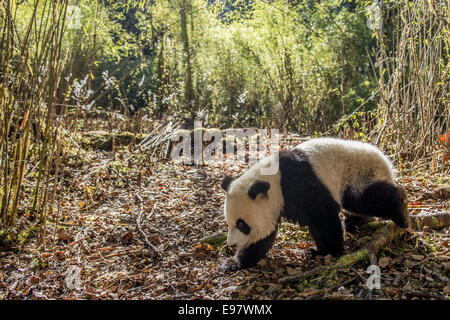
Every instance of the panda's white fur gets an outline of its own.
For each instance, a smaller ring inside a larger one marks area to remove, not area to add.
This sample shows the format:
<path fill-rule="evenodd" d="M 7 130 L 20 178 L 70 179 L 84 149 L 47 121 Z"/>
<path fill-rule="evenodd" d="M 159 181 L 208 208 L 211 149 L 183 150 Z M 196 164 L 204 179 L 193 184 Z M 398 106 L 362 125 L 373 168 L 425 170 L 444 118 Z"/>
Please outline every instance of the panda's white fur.
<path fill-rule="evenodd" d="M 229 187 L 226 196 L 224 208 L 225 219 L 229 227 L 227 241 L 227 245 L 240 249 L 265 237 L 275 230 L 278 221 L 279 215 L 283 206 L 283 198 L 280 183 L 280 174 L 279 169 L 274 175 L 261 175 L 261 168 L 269 168 L 275 159 L 268 157 L 258 162 L 237 179 L 232 182 Z M 257 180 L 268 181 L 271 186 L 266 195 L 258 195 L 254 200 L 249 197 L 247 192 L 252 183 Z M 250 234 L 246 235 L 239 231 L 235 225 L 238 218 L 244 218 L 247 224 L 251 225 L 252 230 Z"/>
<path fill-rule="evenodd" d="M 354 194 L 361 193 L 368 184 L 378 181 L 393 183 L 393 166 L 387 157 L 376 147 L 367 143 L 331 138 L 316 138 L 300 144 L 294 148 L 303 151 L 307 156 L 315 174 L 328 190 L 335 201 L 341 206 L 342 193 L 348 188 Z M 232 181 L 227 190 L 224 209 L 225 218 L 229 228 L 227 241 L 228 245 L 241 249 L 271 234 L 276 228 L 284 202 L 280 182 L 280 171 L 273 175 L 261 175 L 261 167 L 268 167 L 273 159 L 267 157 L 257 163 L 238 178 Z M 267 194 L 258 195 L 254 201 L 246 194 L 251 184 L 258 180 L 270 182 L 270 188 Z M 243 219 L 251 228 L 251 233 L 247 235 L 239 231 L 235 225 L 237 219 Z"/>
<path fill-rule="evenodd" d="M 303 151 L 307 155 L 316 175 L 329 191 L 336 202 L 341 205 L 342 194 L 348 187 L 355 195 L 362 192 L 368 184 L 377 181 L 383 181 L 393 184 L 394 172 L 393 166 L 389 159 L 376 147 L 370 144 L 357 141 L 346 140 L 330 138 L 318 138 L 307 141 L 294 147 Z"/>

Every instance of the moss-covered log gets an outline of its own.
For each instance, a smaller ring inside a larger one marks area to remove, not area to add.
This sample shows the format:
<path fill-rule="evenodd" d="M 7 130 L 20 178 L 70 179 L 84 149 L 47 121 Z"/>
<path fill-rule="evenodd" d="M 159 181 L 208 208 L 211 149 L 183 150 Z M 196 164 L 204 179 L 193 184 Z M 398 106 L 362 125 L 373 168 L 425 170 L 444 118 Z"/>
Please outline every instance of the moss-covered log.
<path fill-rule="evenodd" d="M 146 136 L 142 134 L 134 134 L 129 132 L 111 133 L 101 130 L 97 131 L 91 131 L 83 133 L 81 147 L 96 150 L 112 151 L 113 146 L 117 146 L 128 145 L 133 142 L 135 143 L 139 143 L 144 140 Z"/>
<path fill-rule="evenodd" d="M 381 222 L 383 223 L 371 223 L 370 225 L 371 229 L 378 227 L 380 228 L 373 234 L 368 245 L 364 248 L 352 253 L 340 257 L 334 264 L 321 266 L 310 270 L 303 273 L 289 276 L 279 279 L 280 283 L 301 282 L 312 277 L 330 279 L 336 274 L 336 272 L 342 269 L 350 267 L 362 262 L 368 262 L 370 258 L 377 255 L 380 250 L 390 245 L 396 241 L 407 232 L 406 230 L 399 227 L 392 223 Z M 442 214 L 422 216 L 411 216 L 411 223 L 413 228 L 425 227 L 426 226 L 433 229 L 439 229 L 450 225 L 450 213 L 442 213 Z"/>

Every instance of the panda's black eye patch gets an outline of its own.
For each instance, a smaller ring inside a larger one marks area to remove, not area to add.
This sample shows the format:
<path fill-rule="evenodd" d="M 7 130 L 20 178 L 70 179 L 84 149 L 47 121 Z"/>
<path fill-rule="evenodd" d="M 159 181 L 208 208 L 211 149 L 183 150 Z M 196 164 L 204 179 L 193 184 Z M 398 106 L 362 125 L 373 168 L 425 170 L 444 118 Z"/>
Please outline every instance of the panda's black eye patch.
<path fill-rule="evenodd" d="M 242 219 L 238 219 L 236 223 L 236 228 L 243 233 L 247 235 L 249 234 L 251 229 L 249 225 L 243 220 Z"/>

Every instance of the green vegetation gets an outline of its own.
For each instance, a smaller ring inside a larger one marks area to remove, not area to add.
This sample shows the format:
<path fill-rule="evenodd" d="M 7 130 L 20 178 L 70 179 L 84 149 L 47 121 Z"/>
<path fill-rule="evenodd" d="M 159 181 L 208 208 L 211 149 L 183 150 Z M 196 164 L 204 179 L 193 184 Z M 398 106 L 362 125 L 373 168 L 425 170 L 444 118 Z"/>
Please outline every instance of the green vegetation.
<path fill-rule="evenodd" d="M 318 1 L 312 0 L 287 1 L 283 0 L 176 0 L 96 1 L 2 0 L 0 7 L 0 223 L 5 230 L 15 224 L 19 213 L 44 222 L 55 209 L 60 163 L 67 164 L 66 155 L 81 155 L 79 132 L 106 130 L 108 136 L 119 131 L 131 131 L 129 140 L 135 141 L 138 133 L 147 133 L 157 125 L 143 130 L 143 118 L 150 122 L 169 119 L 191 129 L 195 117 L 200 118 L 206 127 L 269 127 L 307 135 L 331 134 L 372 141 L 397 159 L 415 160 L 431 157 L 434 169 L 438 155 L 446 151 L 436 147 L 437 139 L 449 129 L 449 55 L 448 2 L 440 0 L 410 2 L 405 0 L 380 2 L 343 0 Z M 106 150 L 114 150 L 115 143 L 107 143 Z"/>

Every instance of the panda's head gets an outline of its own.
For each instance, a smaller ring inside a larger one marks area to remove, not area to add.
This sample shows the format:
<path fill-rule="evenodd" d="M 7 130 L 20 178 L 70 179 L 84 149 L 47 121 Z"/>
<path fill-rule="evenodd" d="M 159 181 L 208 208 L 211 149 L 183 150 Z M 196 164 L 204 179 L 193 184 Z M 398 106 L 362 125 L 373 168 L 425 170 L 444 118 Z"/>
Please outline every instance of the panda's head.
<path fill-rule="evenodd" d="M 227 192 L 225 201 L 224 210 L 225 217 L 228 228 L 228 234 L 227 243 L 230 247 L 241 249 L 266 237 L 274 231 L 277 225 L 283 204 L 283 198 L 281 190 L 279 173 L 272 175 L 261 175 L 259 168 L 261 164 L 259 163 L 244 173 L 243 175 L 236 179 L 227 176 L 222 180 L 221 187 Z"/>

